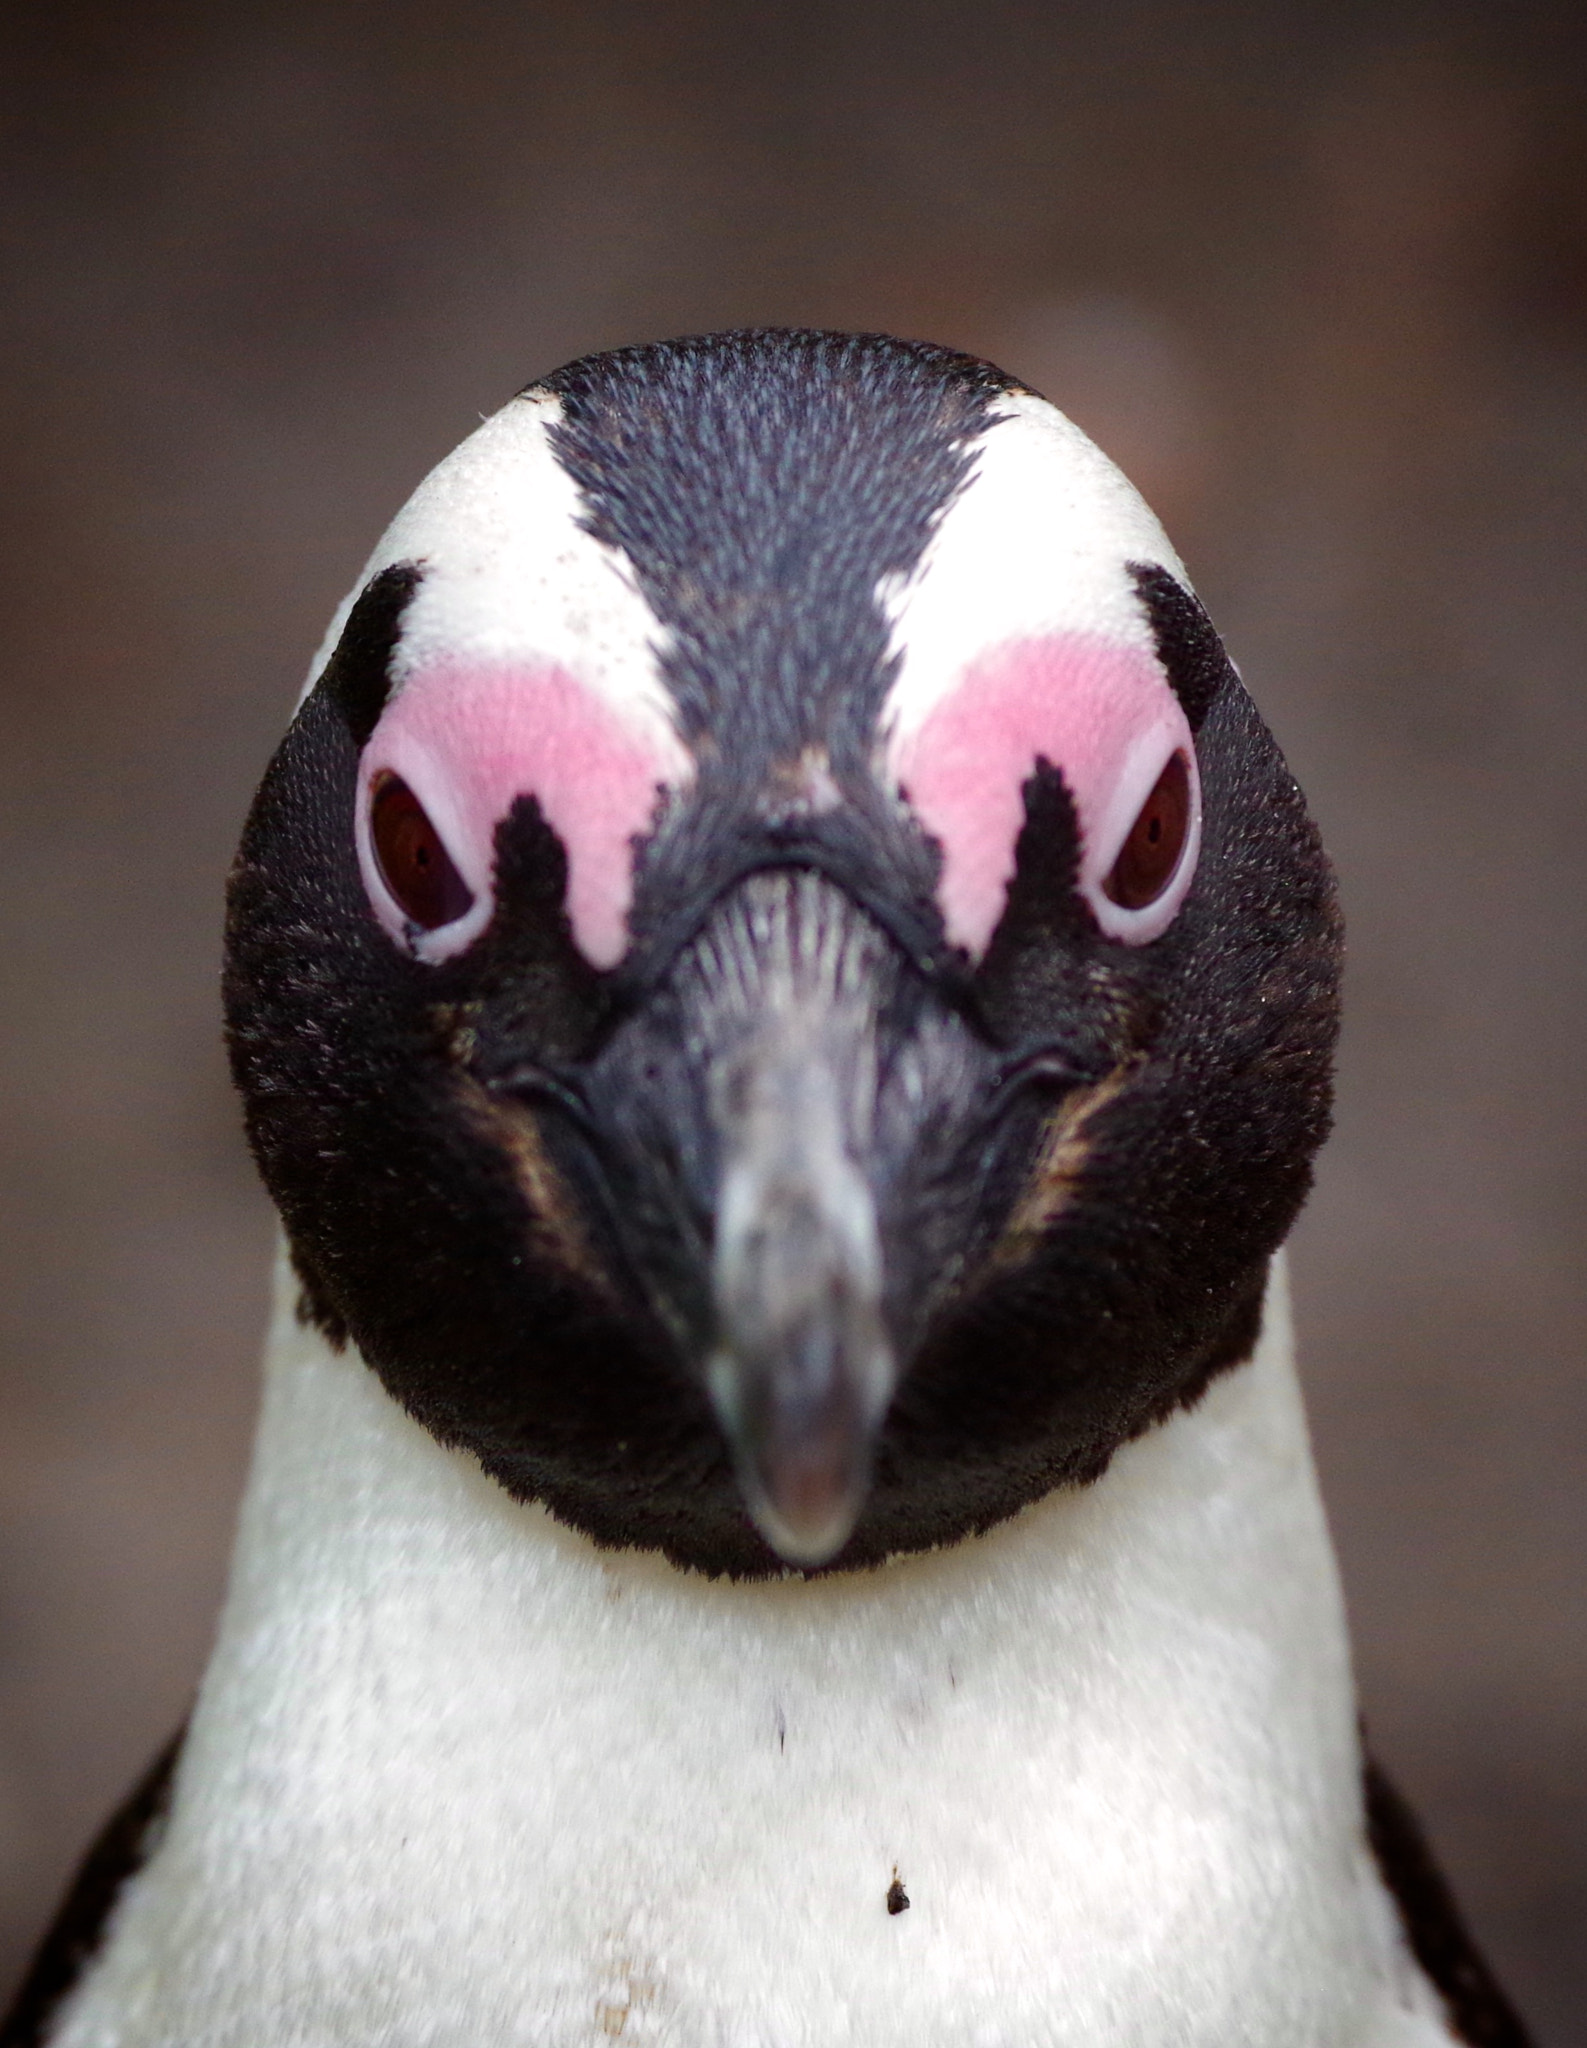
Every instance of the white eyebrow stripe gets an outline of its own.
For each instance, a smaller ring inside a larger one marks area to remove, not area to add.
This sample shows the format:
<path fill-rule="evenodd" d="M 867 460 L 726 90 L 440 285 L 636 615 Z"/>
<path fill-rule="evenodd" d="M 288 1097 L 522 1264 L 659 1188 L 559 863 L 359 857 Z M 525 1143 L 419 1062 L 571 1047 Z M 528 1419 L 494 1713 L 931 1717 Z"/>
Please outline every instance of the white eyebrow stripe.
<path fill-rule="evenodd" d="M 583 530 L 578 489 L 552 450 L 548 432 L 561 416 L 560 399 L 533 391 L 510 401 L 430 472 L 387 529 L 337 613 L 314 659 L 304 693 L 312 688 L 337 644 L 357 596 L 380 571 L 402 561 L 422 562 L 424 576 L 406 611 L 391 666 L 396 690 L 433 663 L 529 661 L 565 668 L 633 725 L 679 748 L 675 708 L 659 664 L 670 633 L 644 600 L 625 556 Z"/>
<path fill-rule="evenodd" d="M 881 732 L 890 758 L 959 683 L 979 655 L 1008 642 L 1066 632 L 1089 632 L 1119 644 L 1154 651 L 1150 629 L 1127 572 L 1128 562 L 1160 563 L 1189 588 L 1184 568 L 1158 521 L 1126 478 L 1066 416 L 1035 394 L 1012 393 L 998 400 L 979 448 L 972 479 L 946 511 L 917 571 L 905 582 L 877 593 L 892 625 L 892 650 L 900 669 L 882 711 Z"/>

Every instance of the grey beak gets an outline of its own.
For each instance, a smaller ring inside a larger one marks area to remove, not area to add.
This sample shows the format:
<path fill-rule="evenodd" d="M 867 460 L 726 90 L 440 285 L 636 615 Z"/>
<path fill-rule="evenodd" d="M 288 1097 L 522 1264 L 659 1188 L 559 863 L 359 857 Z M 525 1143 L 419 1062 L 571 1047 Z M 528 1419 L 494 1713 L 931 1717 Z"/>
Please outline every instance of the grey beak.
<path fill-rule="evenodd" d="M 766 1542 L 790 1564 L 810 1568 L 831 1561 L 851 1534 L 869 1490 L 873 1444 L 893 1391 L 897 1369 L 880 1310 L 883 1278 L 874 1197 L 855 1155 L 865 1144 L 875 1092 L 873 1044 L 824 1003 L 794 997 L 771 1008 L 723 1069 L 716 1106 L 725 1157 L 717 1208 L 713 1280 L 718 1338 L 708 1365 L 708 1390 L 733 1452 L 746 1506 Z"/>

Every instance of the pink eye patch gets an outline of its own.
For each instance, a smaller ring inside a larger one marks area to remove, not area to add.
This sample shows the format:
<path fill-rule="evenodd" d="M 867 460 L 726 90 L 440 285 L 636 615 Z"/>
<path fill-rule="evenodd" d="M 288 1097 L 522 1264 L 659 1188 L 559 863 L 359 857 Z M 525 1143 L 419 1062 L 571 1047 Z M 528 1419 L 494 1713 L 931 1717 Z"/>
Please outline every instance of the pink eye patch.
<path fill-rule="evenodd" d="M 374 911 L 392 936 L 424 959 L 438 961 L 461 951 L 486 927 L 493 911 L 494 832 L 519 796 L 533 796 L 565 850 L 568 864 L 566 907 L 575 940 L 592 965 L 609 969 L 625 952 L 633 879 L 633 839 L 652 828 L 660 786 L 678 783 L 688 771 L 688 755 L 658 719 L 641 729 L 560 666 L 516 662 L 438 664 L 413 675 L 388 705 L 361 756 L 355 831 L 361 873 Z M 444 864 L 456 871 L 445 888 L 434 882 L 415 895 L 416 861 Z M 389 827 L 392 790 L 400 790 L 407 815 Z"/>
<path fill-rule="evenodd" d="M 977 957 L 983 953 L 1002 914 L 1024 817 L 1023 788 L 1041 757 L 1059 769 L 1075 804 L 1081 833 L 1080 889 L 1105 933 L 1128 943 L 1146 943 L 1167 928 L 1190 886 L 1199 849 L 1201 802 L 1194 747 L 1186 718 L 1158 663 L 1148 652 L 1081 632 L 1010 641 L 984 655 L 893 749 L 889 769 L 920 820 L 944 850 L 939 900 L 950 938 Z M 1179 842 L 1168 848 L 1160 887 L 1147 903 L 1118 881 L 1121 868 L 1153 852 L 1142 835 L 1162 831 L 1164 784 L 1187 792 L 1178 809 Z"/>

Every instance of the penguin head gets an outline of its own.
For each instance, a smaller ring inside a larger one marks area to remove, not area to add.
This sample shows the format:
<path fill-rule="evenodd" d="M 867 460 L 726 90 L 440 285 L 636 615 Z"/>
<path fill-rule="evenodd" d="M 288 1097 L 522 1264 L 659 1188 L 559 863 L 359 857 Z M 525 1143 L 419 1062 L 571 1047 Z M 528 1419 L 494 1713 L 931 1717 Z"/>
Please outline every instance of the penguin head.
<path fill-rule="evenodd" d="M 407 1411 L 504 1485 L 596 1539 L 736 1576 L 868 1563 L 979 1531 L 1057 1486 L 1078 1483 L 1251 1349 L 1267 1262 L 1297 1214 L 1327 1122 L 1340 937 L 1331 877 L 1302 798 L 1156 522 L 1125 480 L 1055 408 L 980 361 L 879 337 L 753 331 L 623 350 L 582 360 L 512 400 L 431 474 L 387 533 L 255 798 L 230 886 L 226 987 L 231 1054 L 256 1157 L 283 1218 L 309 1317 L 360 1352 Z"/>

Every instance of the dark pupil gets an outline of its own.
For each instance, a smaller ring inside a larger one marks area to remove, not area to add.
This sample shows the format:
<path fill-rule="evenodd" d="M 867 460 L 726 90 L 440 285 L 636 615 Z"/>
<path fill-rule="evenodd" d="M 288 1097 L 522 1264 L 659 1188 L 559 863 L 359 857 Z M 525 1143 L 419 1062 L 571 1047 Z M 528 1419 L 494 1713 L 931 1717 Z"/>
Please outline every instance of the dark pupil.
<path fill-rule="evenodd" d="M 1188 829 L 1190 810 L 1189 767 L 1182 753 L 1173 754 L 1141 810 L 1110 874 L 1101 886 L 1110 900 L 1127 909 L 1140 909 L 1157 900 L 1176 872 Z"/>
<path fill-rule="evenodd" d="M 406 783 L 389 771 L 378 779 L 371 803 L 371 838 L 383 878 L 394 899 L 415 925 L 430 931 L 464 916 L 474 900 L 421 804 Z"/>

